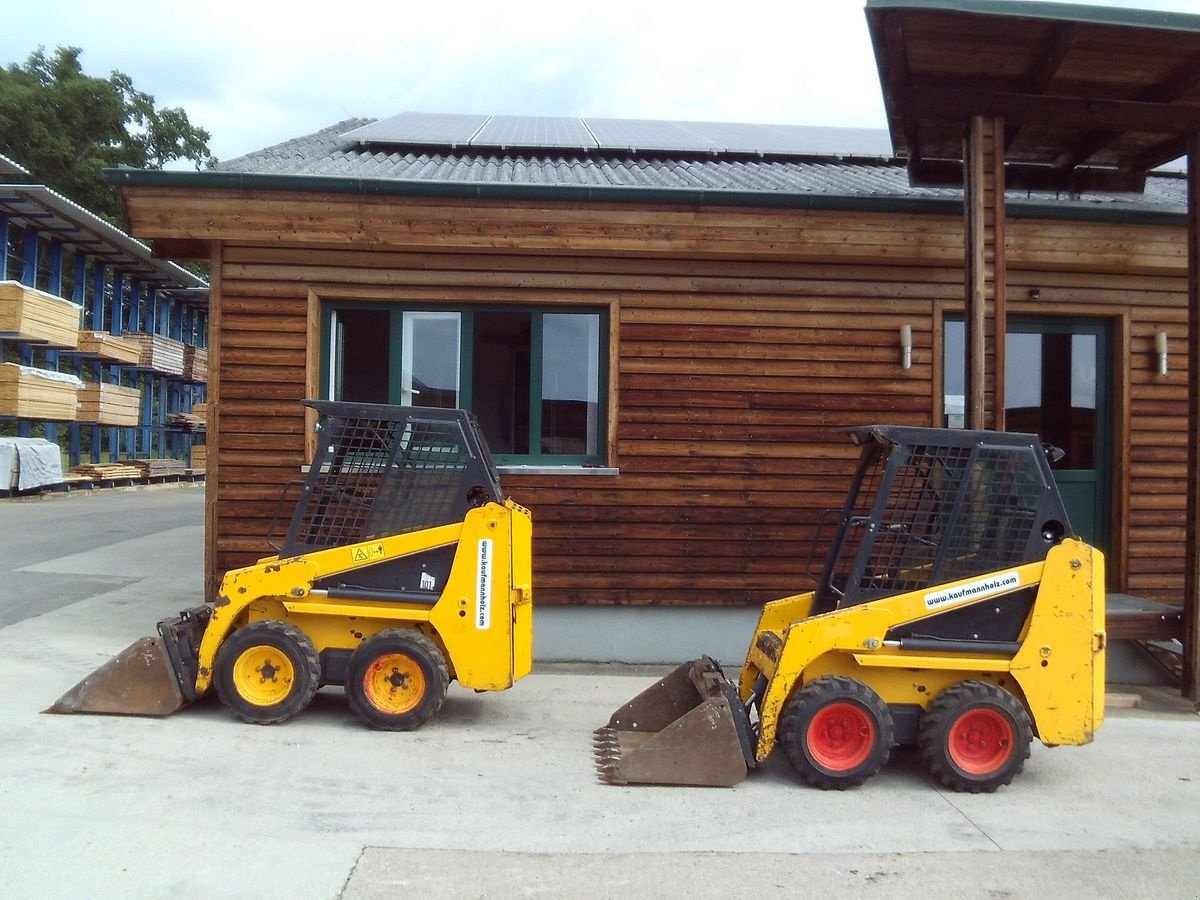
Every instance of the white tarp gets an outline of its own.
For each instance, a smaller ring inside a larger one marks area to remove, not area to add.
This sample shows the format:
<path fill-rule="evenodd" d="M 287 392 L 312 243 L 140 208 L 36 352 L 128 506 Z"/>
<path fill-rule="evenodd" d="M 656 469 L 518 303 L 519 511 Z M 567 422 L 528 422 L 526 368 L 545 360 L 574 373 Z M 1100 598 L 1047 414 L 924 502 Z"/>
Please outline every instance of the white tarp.
<path fill-rule="evenodd" d="M 55 443 L 39 438 L 0 437 L 0 488 L 26 490 L 42 486 L 61 483 L 63 479 L 60 450 Z"/>
<path fill-rule="evenodd" d="M 48 380 L 66 383 L 78 388 L 83 387 L 84 382 L 76 376 L 69 373 L 67 373 L 24 366 L 19 366 L 20 373 Z"/>

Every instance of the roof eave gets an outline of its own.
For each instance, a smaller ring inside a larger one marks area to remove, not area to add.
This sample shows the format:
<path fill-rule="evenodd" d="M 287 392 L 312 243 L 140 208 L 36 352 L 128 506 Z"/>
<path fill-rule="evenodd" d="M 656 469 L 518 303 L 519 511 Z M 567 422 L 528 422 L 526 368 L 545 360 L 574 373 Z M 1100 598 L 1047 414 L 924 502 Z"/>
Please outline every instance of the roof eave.
<path fill-rule="evenodd" d="M 329 176 L 121 169 L 104 170 L 106 179 L 122 188 L 146 187 L 203 190 L 257 191 L 261 190 L 453 199 L 584 202 L 608 202 L 697 206 L 727 206 L 869 212 L 961 214 L 962 199 L 941 197 L 920 197 L 874 194 L 840 194 L 681 188 L 479 182 L 444 182 L 409 179 L 375 179 Z M 1167 207 L 1134 208 L 1127 206 L 1066 206 L 1045 200 L 1009 201 L 1006 206 L 1011 217 L 1168 224 L 1185 222 L 1185 212 Z"/>

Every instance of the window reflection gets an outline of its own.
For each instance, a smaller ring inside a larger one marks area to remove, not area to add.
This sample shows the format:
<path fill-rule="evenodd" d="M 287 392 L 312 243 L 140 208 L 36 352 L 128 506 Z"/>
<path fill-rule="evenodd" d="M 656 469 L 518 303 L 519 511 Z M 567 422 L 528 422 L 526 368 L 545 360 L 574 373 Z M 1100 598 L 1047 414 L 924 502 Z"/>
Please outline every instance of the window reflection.
<path fill-rule="evenodd" d="M 1057 467 L 1067 469 L 1091 469 L 1096 467 L 1097 376 L 1098 338 L 1095 334 L 1052 331 L 1009 330 L 1006 335 L 1005 374 L 1005 412 L 1007 431 L 1039 434 L 1042 441 L 1063 449 L 1065 456 Z M 946 321 L 944 329 L 944 414 L 946 427 L 963 427 L 965 415 L 965 327 L 962 321 Z"/>

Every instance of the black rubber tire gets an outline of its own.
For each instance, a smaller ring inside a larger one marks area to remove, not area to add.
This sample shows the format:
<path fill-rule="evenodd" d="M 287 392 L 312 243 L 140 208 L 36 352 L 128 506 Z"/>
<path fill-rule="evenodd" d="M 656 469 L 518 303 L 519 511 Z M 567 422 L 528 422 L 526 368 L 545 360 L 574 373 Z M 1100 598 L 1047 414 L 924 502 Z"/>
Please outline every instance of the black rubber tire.
<path fill-rule="evenodd" d="M 1030 753 L 1032 729 L 1029 717 L 1022 703 L 1010 693 L 994 684 L 978 681 L 963 681 L 943 690 L 923 714 L 919 731 L 918 745 L 921 758 L 933 776 L 943 785 L 959 792 L 991 792 L 1009 783 L 1021 770 Z"/>
<path fill-rule="evenodd" d="M 319 657 L 310 638 L 295 626 L 279 620 L 265 620 L 241 627 L 227 636 L 218 651 L 215 662 L 214 681 L 219 698 L 239 719 L 254 724 L 268 725 L 283 722 L 300 712 L 311 702 L 321 684 L 321 669 Z M 265 686 L 268 682 L 277 684 L 281 693 L 276 702 L 265 702 L 266 694 L 255 700 L 250 694 L 251 685 L 243 680 L 250 656 L 243 659 L 244 654 L 260 652 L 271 658 L 270 650 L 276 651 L 285 659 L 267 660 L 265 666 L 256 668 Z M 290 664 L 292 675 L 290 682 L 277 671 L 281 664 Z M 262 674 L 265 667 L 271 667 L 266 676 Z"/>
<path fill-rule="evenodd" d="M 450 679 L 445 657 L 433 640 L 415 629 L 399 628 L 382 631 L 365 640 L 352 654 L 347 667 L 344 686 L 349 707 L 370 727 L 381 730 L 406 731 L 419 727 L 439 711 L 445 699 Z M 394 657 L 391 674 L 374 668 L 379 661 L 387 665 L 385 657 Z M 390 699 L 395 700 L 390 709 L 386 698 L 375 693 L 389 682 Z M 408 688 L 410 696 L 394 693 Z M 394 665 L 396 661 L 408 672 L 401 671 Z"/>
<path fill-rule="evenodd" d="M 846 676 L 827 676 L 815 680 L 794 693 L 785 703 L 778 731 L 778 738 L 792 767 L 807 784 L 823 789 L 843 790 L 859 786 L 879 771 L 889 757 L 894 740 L 894 725 L 890 711 L 878 694 L 864 683 Z"/>

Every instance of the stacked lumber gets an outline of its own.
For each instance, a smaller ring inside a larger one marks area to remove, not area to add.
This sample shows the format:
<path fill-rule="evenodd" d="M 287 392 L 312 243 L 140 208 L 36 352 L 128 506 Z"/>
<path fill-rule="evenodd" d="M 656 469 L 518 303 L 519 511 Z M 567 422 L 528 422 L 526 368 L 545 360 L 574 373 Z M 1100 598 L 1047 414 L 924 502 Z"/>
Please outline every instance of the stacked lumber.
<path fill-rule="evenodd" d="M 0 335 L 17 340 L 42 343 L 54 348 L 73 349 L 77 347 L 81 307 L 62 298 L 21 284 L 15 281 L 0 281 Z"/>
<path fill-rule="evenodd" d="M 208 374 L 208 355 L 206 349 L 193 346 L 185 346 L 184 352 L 183 377 L 193 382 L 206 383 Z"/>
<path fill-rule="evenodd" d="M 77 419 L 79 392 L 82 382 L 72 375 L 3 362 L 0 366 L 0 415 L 54 421 L 73 421 Z"/>
<path fill-rule="evenodd" d="M 185 471 L 186 467 L 183 461 L 171 458 L 143 458 L 122 461 L 126 464 L 135 467 L 142 477 L 149 478 L 149 477 L 181 474 Z"/>
<path fill-rule="evenodd" d="M 124 336 L 139 344 L 140 350 L 138 363 L 139 367 L 170 375 L 182 376 L 184 367 L 184 343 L 161 335 L 132 332 Z"/>
<path fill-rule="evenodd" d="M 193 404 L 190 414 L 182 412 L 168 414 L 167 423 L 168 427 L 177 428 L 186 432 L 205 432 L 207 420 L 206 412 L 207 408 L 206 402 L 199 402 Z"/>
<path fill-rule="evenodd" d="M 170 413 L 167 417 L 167 423 L 168 427 L 175 428 L 187 432 L 204 432 L 206 429 L 206 421 L 204 417 L 195 415 L 191 413 Z"/>
<path fill-rule="evenodd" d="M 140 418 L 141 390 L 137 388 L 105 383 L 87 383 L 79 391 L 79 420 L 113 426 L 137 426 Z"/>
<path fill-rule="evenodd" d="M 81 353 L 111 362 L 133 366 L 139 363 L 141 351 L 140 344 L 125 337 L 113 335 L 106 332 L 86 331 L 79 334 L 78 348 Z"/>
<path fill-rule="evenodd" d="M 138 467 L 125 463 L 93 464 L 89 463 L 73 466 L 71 472 L 77 475 L 99 480 L 115 480 L 137 478 L 142 477 L 141 471 Z"/>
<path fill-rule="evenodd" d="M 197 470 L 206 470 L 207 449 L 205 445 L 193 445 L 191 449 L 191 468 Z"/>

